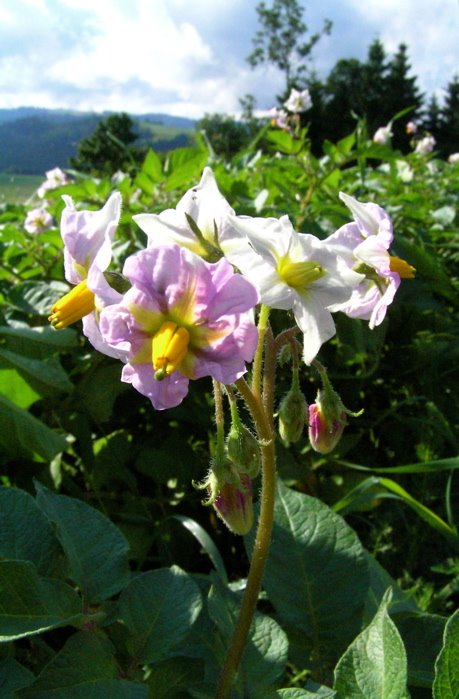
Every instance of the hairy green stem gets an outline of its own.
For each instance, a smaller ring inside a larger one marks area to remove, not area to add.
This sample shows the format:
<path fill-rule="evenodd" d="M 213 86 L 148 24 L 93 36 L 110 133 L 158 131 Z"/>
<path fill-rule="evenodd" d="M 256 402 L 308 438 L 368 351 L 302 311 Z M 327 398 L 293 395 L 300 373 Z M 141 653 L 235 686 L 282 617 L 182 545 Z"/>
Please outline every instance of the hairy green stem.
<path fill-rule="evenodd" d="M 261 380 L 263 363 L 264 341 L 268 323 L 270 309 L 268 306 L 262 305 L 260 311 L 258 323 L 258 342 L 253 362 L 252 375 L 252 390 L 255 395 L 259 397 L 261 389 Z"/>
<path fill-rule="evenodd" d="M 224 411 L 223 406 L 222 385 L 217 380 L 212 379 L 213 384 L 214 398 L 215 415 L 217 439 L 216 452 L 216 458 L 218 463 L 222 463 L 224 456 L 225 446 L 224 423 Z"/>
<path fill-rule="evenodd" d="M 267 414 L 260 396 L 251 389 L 245 380 L 241 378 L 235 384 L 250 410 L 261 446 L 262 464 L 262 488 L 260 502 L 260 511 L 257 530 L 247 582 L 233 636 L 222 671 L 216 694 L 214 699 L 228 699 L 247 641 L 258 599 L 264 570 L 269 551 L 272 531 L 275 493 L 275 476 L 276 464 L 272 412 Z M 265 385 L 267 380 L 265 375 Z"/>

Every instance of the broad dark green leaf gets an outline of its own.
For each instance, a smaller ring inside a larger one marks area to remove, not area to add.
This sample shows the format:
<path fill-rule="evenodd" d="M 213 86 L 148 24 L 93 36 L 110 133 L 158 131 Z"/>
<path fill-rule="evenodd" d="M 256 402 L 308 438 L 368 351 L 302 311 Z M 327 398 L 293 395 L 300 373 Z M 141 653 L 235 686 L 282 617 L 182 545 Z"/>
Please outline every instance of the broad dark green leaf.
<path fill-rule="evenodd" d="M 146 174 L 153 182 L 160 182 L 164 177 L 162 169 L 162 164 L 160 159 L 156 152 L 150 149 L 142 165 L 141 172 Z"/>
<path fill-rule="evenodd" d="M 90 602 L 95 603 L 105 600 L 117 593 L 128 583 L 130 576 L 127 556 L 128 552 L 128 543 L 119 529 L 100 512 L 81 501 L 67 496 L 55 494 L 37 482 L 37 504 L 55 528 L 56 536 L 60 542 L 69 562 L 69 576 L 79 585 Z"/>
<path fill-rule="evenodd" d="M 263 696 L 276 680 L 284 672 L 288 651 L 288 642 L 286 634 L 275 620 L 262 613 L 256 613 L 251 627 L 249 640 L 242 659 L 238 676 L 242 686 L 249 689 L 249 694 L 254 697 Z M 220 583 L 216 583 L 211 589 L 209 594 L 208 605 L 209 614 L 219 629 L 228 644 L 231 640 L 240 605 L 240 596 L 225 587 Z"/>
<path fill-rule="evenodd" d="M 434 699 L 457 699 L 459 696 L 459 609 L 450 618 L 446 624 L 445 629 L 442 649 L 435 663 L 435 677 L 433 687 L 433 695 Z"/>
<path fill-rule="evenodd" d="M 190 696 L 187 690 L 193 685 L 200 683 L 203 677 L 204 670 L 202 661 L 181 657 L 173 657 L 165 660 L 150 668 L 147 682 L 151 696 L 155 699 L 185 699 Z"/>
<path fill-rule="evenodd" d="M 37 418 L 17 406 L 0 393 L 0 444 L 10 456 L 37 456 L 47 461 L 51 461 L 57 454 L 65 449 L 67 445 L 65 437 L 55 432 Z"/>
<path fill-rule="evenodd" d="M 408 614 L 402 613 L 395 617 L 396 610 L 394 609 L 393 617 L 404 644 L 408 660 L 408 680 L 410 685 L 431 688 L 434 678 L 434 667 L 436 658 L 442 646 L 442 639 L 446 621 L 446 617 L 422 612 Z"/>
<path fill-rule="evenodd" d="M 25 491 L 15 488 L 0 487 L 0 558 L 30 561 L 34 563 L 39 574 L 46 575 L 49 571 L 59 554 L 60 548 L 52 529 L 47 519 L 39 509 L 33 497 Z"/>
<path fill-rule="evenodd" d="M 66 373 L 60 364 L 57 358 L 53 357 L 45 360 L 34 359 L 5 349 L 0 349 L 0 366 L 16 369 L 27 381 L 36 390 L 42 395 L 47 395 L 58 391 L 67 392 L 71 391 L 73 386 Z"/>
<path fill-rule="evenodd" d="M 335 657 L 359 631 L 369 584 L 369 573 L 362 546 L 354 532 L 341 517 L 320 501 L 287 488 L 279 482 L 275 506 L 275 518 L 271 548 L 263 583 L 280 619 L 305 636 L 316 650 Z"/>
<path fill-rule="evenodd" d="M 407 666 L 405 650 L 402 641 L 395 625 L 388 615 L 387 607 L 390 601 L 390 594 L 386 594 L 382 601 L 378 611 L 370 624 L 351 644 L 339 661 L 335 669 L 335 687 L 341 699 L 400 699 L 407 699 Z"/>
<path fill-rule="evenodd" d="M 199 589 L 193 579 L 176 566 L 169 569 L 164 568 L 146 572 L 134 578 L 122 592 L 119 601 L 120 617 L 131 632 L 130 649 L 140 662 L 153 663 L 167 658 L 172 648 L 182 641 L 189 632 L 202 607 L 202 599 Z"/>
<path fill-rule="evenodd" d="M 118 669 L 112 645 L 103 635 L 97 635 L 92 631 L 80 631 L 71 636 L 61 650 L 45 667 L 32 686 L 21 692 L 19 696 L 30 699 L 51 699 L 55 697 L 61 699 L 139 699 L 145 699 L 148 695 L 148 688 L 144 685 L 118 679 Z"/>
<path fill-rule="evenodd" d="M 309 690 L 290 688 L 278 690 L 276 695 L 281 699 L 333 699 L 337 696 L 335 691 L 327 687 L 324 687 L 316 692 L 309 691 Z"/>
<path fill-rule="evenodd" d="M 13 699 L 16 695 L 16 691 L 28 686 L 34 682 L 35 678 L 33 674 L 13 658 L 6 658 L 0 661 L 0 696 L 4 699 Z"/>
<path fill-rule="evenodd" d="M 31 387 L 27 381 L 25 381 L 17 370 L 8 368 L 0 368 L 0 392 L 11 400 L 14 404 L 23 409 L 27 409 L 40 398 L 40 394 Z"/>
<path fill-rule="evenodd" d="M 365 620 L 368 624 L 376 613 L 387 589 L 391 587 L 393 595 L 391 605 L 391 612 L 392 616 L 406 612 L 413 613 L 419 611 L 417 606 L 413 599 L 401 590 L 389 574 L 369 552 L 363 551 L 368 564 L 370 575 L 370 585 L 365 605 Z"/>
<path fill-rule="evenodd" d="M 25 561 L 14 561 L 6 560 L 0 562 L 0 641 L 7 641 L 42 632 L 56 627 L 75 623 L 81 618 L 82 602 L 77 593 L 69 586 L 61 581 L 39 577 L 35 567 L 32 563 Z"/>
<path fill-rule="evenodd" d="M 31 327 L 24 325 L 16 325 L 12 326 L 0 326 L 0 337 L 4 339 L 6 349 L 18 352 L 27 356 L 35 356 L 42 357 L 61 349 L 67 349 L 76 346 L 78 336 L 75 330 L 71 328 L 66 328 L 57 332 L 50 326 Z"/>
<path fill-rule="evenodd" d="M 20 309 L 28 314 L 39 315 L 47 317 L 54 302 L 69 291 L 69 285 L 65 283 L 56 281 L 44 282 L 27 281 L 18 284 L 12 289 L 9 298 L 11 302 Z"/>

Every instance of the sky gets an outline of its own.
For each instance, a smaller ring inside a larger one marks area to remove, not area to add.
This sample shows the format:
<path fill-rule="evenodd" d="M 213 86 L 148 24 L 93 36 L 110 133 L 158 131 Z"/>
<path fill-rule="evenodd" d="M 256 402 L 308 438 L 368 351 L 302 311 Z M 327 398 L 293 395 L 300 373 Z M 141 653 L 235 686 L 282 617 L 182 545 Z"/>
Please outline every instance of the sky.
<path fill-rule="evenodd" d="M 239 97 L 253 93 L 260 111 L 276 105 L 276 95 L 283 91 L 283 75 L 272 66 L 250 67 L 246 60 L 253 48 L 252 39 L 258 28 L 257 0 L 0 0 L 0 109 L 27 106 L 92 111 L 125 111 L 131 114 L 164 113 L 200 119 L 206 113 L 236 113 L 240 110 Z M 331 36 L 323 37 L 313 52 L 312 66 L 320 78 L 325 78 L 338 59 L 348 58 L 366 59 L 369 44 L 378 37 L 390 57 L 401 42 L 406 43 L 413 74 L 418 77 L 418 86 L 427 97 L 434 93 L 441 99 L 447 85 L 459 70 L 459 0 L 302 0 L 298 1 L 306 8 L 303 17 L 311 32 L 319 31 L 325 18 L 333 21 Z"/>

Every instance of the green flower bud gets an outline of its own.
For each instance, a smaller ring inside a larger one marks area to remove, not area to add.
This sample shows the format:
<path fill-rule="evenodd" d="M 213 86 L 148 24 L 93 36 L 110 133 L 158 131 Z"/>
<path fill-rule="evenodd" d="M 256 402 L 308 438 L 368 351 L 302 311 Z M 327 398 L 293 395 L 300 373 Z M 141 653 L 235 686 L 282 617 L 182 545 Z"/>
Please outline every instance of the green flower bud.
<path fill-rule="evenodd" d="M 299 387 L 298 370 L 294 368 L 293 373 L 292 387 L 282 400 L 280 404 L 278 412 L 279 426 L 279 433 L 282 440 L 288 447 L 290 443 L 295 443 L 301 438 L 307 417 L 308 407 L 307 403 L 303 394 Z"/>
<path fill-rule="evenodd" d="M 229 459 L 237 468 L 240 473 L 246 474 L 251 478 L 255 478 L 259 473 L 261 466 L 261 457 L 258 442 L 256 438 L 249 429 L 242 424 L 239 420 L 233 421 L 226 440 L 226 452 Z"/>

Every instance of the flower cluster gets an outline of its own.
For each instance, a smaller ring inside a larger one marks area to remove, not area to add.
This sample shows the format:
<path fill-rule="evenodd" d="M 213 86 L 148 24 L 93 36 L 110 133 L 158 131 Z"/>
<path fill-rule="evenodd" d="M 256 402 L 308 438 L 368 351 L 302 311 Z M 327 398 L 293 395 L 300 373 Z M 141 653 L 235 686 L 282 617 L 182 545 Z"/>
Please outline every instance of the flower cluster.
<path fill-rule="evenodd" d="M 253 358 L 258 338 L 253 311 L 259 302 L 270 308 L 291 311 L 303 338 L 303 360 L 310 365 L 323 344 L 336 333 L 332 314 L 340 310 L 351 317 L 367 319 L 371 328 L 381 323 L 403 277 L 413 277 L 413 269 L 405 262 L 391 256 L 389 250 L 393 238 L 392 223 L 386 211 L 374 203 L 362 203 L 343 192 L 340 196 L 355 218 L 323 241 L 311 234 L 296 232 L 288 217 L 260 218 L 237 215 L 218 189 L 212 170 L 206 167 L 199 184 L 188 191 L 174 208 L 158 214 L 139 214 L 133 219 L 147 235 L 146 247 L 126 259 L 122 273 L 122 285 L 113 283 L 114 274 L 109 272 L 112 242 L 120 218 L 121 196 L 115 191 L 100 211 L 77 211 L 71 197 L 63 195 L 66 204 L 61 221 L 61 233 L 64 243 L 65 278 L 74 288 L 53 306 L 50 321 L 57 330 L 83 317 L 83 329 L 90 342 L 100 351 L 123 360 L 122 379 L 150 399 L 156 410 L 177 406 L 188 392 L 189 380 L 209 376 L 223 384 L 232 384 L 246 372 L 246 365 Z"/>

